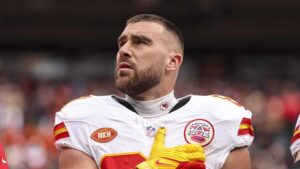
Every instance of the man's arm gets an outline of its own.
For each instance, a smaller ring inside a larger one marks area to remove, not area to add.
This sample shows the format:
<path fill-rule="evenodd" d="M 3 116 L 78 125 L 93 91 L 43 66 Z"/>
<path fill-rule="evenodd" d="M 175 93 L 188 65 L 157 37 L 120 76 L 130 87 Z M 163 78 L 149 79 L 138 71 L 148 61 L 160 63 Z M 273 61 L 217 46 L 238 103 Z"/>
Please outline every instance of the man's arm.
<path fill-rule="evenodd" d="M 60 152 L 58 161 L 59 169 L 98 169 L 97 165 L 93 159 L 89 156 L 81 151 L 70 148 L 63 148 Z"/>
<path fill-rule="evenodd" d="M 295 161 L 295 162 L 299 160 L 300 160 L 300 151 L 299 151 L 296 156 Z"/>
<path fill-rule="evenodd" d="M 300 167 L 300 153 L 298 152 L 295 159 L 294 163 L 291 165 L 289 169 L 299 169 Z"/>
<path fill-rule="evenodd" d="M 227 158 L 224 165 L 223 165 L 222 169 L 251 169 L 251 165 L 249 152 L 247 147 L 240 147 L 242 148 L 237 148 L 230 152 L 229 156 Z"/>

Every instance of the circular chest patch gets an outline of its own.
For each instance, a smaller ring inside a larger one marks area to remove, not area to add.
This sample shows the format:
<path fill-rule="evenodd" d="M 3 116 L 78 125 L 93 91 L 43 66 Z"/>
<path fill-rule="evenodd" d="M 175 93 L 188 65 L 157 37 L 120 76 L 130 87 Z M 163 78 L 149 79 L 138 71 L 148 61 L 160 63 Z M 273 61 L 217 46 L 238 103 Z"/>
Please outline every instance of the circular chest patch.
<path fill-rule="evenodd" d="M 209 144 L 210 144 L 214 137 L 214 129 L 211 123 L 208 121 L 204 119 L 195 119 L 187 124 L 185 128 L 184 133 L 185 140 L 189 143 L 199 143 L 202 145 L 200 146 L 205 146 Z"/>

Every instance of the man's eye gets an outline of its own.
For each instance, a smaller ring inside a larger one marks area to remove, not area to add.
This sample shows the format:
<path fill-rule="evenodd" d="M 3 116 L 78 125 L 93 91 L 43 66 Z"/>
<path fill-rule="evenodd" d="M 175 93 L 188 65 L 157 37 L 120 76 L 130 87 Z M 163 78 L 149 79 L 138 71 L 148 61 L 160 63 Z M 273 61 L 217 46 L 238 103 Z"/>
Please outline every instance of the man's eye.
<path fill-rule="evenodd" d="M 123 41 L 122 41 L 118 43 L 118 46 L 121 47 L 126 43 Z"/>
<path fill-rule="evenodd" d="M 146 44 L 145 41 L 141 40 L 137 40 L 136 39 L 135 44 Z"/>

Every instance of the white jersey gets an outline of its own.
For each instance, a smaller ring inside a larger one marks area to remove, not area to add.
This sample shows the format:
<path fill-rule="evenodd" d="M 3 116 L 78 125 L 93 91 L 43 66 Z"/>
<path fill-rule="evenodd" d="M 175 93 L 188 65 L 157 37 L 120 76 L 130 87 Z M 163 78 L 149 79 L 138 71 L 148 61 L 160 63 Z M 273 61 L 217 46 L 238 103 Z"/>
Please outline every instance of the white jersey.
<path fill-rule="evenodd" d="M 163 126 L 167 128 L 167 132 L 165 142 L 165 146 L 170 147 L 191 143 L 200 143 L 204 148 L 207 159 L 205 163 L 207 169 L 218 169 L 222 167 L 230 151 L 238 147 L 242 147 L 251 145 L 253 140 L 253 128 L 251 124 L 251 112 L 245 109 L 237 103 L 226 97 L 217 95 L 205 96 L 198 96 L 192 95 L 180 100 L 169 114 L 163 116 L 151 121 L 145 119 L 136 113 L 127 103 L 127 108 L 124 99 L 122 104 L 117 101 L 114 96 L 91 96 L 73 101 L 68 104 L 59 112 L 56 115 L 54 131 L 55 140 L 55 144 L 58 149 L 65 147 L 70 147 L 81 151 L 92 157 L 96 162 L 100 169 L 131 169 L 148 157 L 153 143 L 155 134 L 158 127 Z"/>
<path fill-rule="evenodd" d="M 298 151 L 300 151 L 300 116 L 299 114 L 298 118 L 295 128 L 291 142 L 292 143 L 290 149 L 293 157 L 295 157 Z"/>

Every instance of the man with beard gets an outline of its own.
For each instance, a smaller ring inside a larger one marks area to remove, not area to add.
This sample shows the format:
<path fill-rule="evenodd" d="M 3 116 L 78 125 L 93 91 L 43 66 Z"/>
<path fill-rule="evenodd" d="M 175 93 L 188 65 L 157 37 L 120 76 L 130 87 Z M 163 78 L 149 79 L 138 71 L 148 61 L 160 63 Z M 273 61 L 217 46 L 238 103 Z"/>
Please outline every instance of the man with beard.
<path fill-rule="evenodd" d="M 251 112 L 246 110 L 239 104 L 230 98 L 218 95 L 204 96 L 191 95 L 179 99 L 175 98 L 173 89 L 183 60 L 184 46 L 183 37 L 174 24 L 162 17 L 151 14 L 141 14 L 133 17 L 128 20 L 125 28 L 117 40 L 119 49 L 116 57 L 115 80 L 116 88 L 125 94 L 125 99 L 113 95 L 105 96 L 90 96 L 78 99 L 69 103 L 56 114 L 54 132 L 56 148 L 60 149 L 59 162 L 60 169 L 94 169 L 98 168 L 105 169 L 130 169 L 134 168 L 143 169 L 215 169 L 219 168 L 226 169 L 251 169 L 248 148 L 253 142 L 253 128 L 251 124 Z"/>

